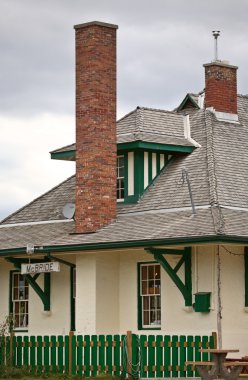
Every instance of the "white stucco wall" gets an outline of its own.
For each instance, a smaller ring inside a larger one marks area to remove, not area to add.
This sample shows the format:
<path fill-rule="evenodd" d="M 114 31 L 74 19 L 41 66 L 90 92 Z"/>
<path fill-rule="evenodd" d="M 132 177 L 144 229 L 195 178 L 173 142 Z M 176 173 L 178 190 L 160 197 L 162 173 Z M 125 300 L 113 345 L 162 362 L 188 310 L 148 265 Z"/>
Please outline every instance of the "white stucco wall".
<path fill-rule="evenodd" d="M 196 312 L 191 308 L 185 308 L 182 294 L 164 270 L 161 270 L 161 298 L 162 320 L 161 330 L 144 330 L 138 331 L 138 294 L 138 280 L 137 263 L 142 262 L 149 262 L 154 261 L 153 256 L 138 248 L 119 251 L 91 252 L 81 252 L 74 255 L 60 255 L 63 259 L 76 263 L 77 280 L 76 285 L 76 331 L 80 334 L 105 334 L 124 333 L 129 329 L 136 333 L 175 334 L 195 335 L 209 334 L 213 331 L 217 331 L 218 293 L 221 298 L 221 317 L 219 329 L 222 333 L 223 347 L 239 348 L 240 352 L 237 357 L 248 355 L 248 313 L 244 308 L 244 292 L 245 294 L 243 248 L 236 246 L 225 246 L 228 250 L 239 255 L 229 254 L 224 248 L 220 246 L 220 262 L 218 258 L 217 246 L 205 245 L 192 248 L 192 281 L 193 293 L 206 291 L 211 293 L 211 311 L 207 313 Z M 34 335 L 41 334 L 61 334 L 68 333 L 70 326 L 70 268 L 61 264 L 61 272 L 51 274 L 51 316 L 44 315 L 42 302 L 36 294 L 30 287 L 30 301 L 29 305 L 30 322 L 29 333 Z M 0 272 L 1 300 L 0 307 L 0 321 L 9 313 L 9 272 L 14 269 L 12 265 L 1 259 Z M 168 260 L 173 267 L 178 262 L 178 256 L 170 256 Z M 179 272 L 183 279 L 184 271 L 182 267 Z M 43 274 L 38 281 L 43 286 Z M 221 277 L 218 283 L 218 273 Z"/>

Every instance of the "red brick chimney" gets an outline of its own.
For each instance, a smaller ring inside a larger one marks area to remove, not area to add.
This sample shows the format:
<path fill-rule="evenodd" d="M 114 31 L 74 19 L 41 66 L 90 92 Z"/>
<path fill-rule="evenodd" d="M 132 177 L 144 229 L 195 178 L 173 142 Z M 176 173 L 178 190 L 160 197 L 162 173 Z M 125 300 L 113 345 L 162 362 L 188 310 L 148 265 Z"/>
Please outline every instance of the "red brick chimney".
<path fill-rule="evenodd" d="M 87 233 L 94 232 L 106 225 L 116 218 L 116 163 L 117 159 L 116 146 L 116 31 L 119 26 L 96 21 L 74 26 L 76 35 L 76 205 L 75 220 L 77 233 Z"/>
<path fill-rule="evenodd" d="M 205 108 L 212 107 L 218 112 L 237 114 L 237 66 L 233 66 L 228 63 L 224 61 L 215 61 L 215 62 L 204 64 L 205 70 Z"/>

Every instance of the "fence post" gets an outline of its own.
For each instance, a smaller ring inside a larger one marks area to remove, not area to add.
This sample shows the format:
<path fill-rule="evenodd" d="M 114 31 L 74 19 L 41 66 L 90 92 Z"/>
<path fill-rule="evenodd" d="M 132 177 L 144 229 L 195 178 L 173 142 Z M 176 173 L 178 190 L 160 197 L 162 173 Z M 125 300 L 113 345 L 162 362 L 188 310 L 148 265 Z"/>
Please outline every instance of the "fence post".
<path fill-rule="evenodd" d="M 214 348 L 217 348 L 217 332 L 212 332 L 212 335 L 214 344 Z"/>
<path fill-rule="evenodd" d="M 12 332 L 10 334 L 10 345 L 9 360 L 9 365 L 12 366 L 13 364 L 13 336 L 16 334 Z"/>
<path fill-rule="evenodd" d="M 72 338 L 74 334 L 73 330 L 72 332 L 71 330 L 69 333 L 69 375 L 73 374 L 72 373 Z"/>
<path fill-rule="evenodd" d="M 131 380 L 132 378 L 132 331 L 127 331 L 127 345 L 126 362 L 126 366 L 128 375 L 128 379 Z"/>

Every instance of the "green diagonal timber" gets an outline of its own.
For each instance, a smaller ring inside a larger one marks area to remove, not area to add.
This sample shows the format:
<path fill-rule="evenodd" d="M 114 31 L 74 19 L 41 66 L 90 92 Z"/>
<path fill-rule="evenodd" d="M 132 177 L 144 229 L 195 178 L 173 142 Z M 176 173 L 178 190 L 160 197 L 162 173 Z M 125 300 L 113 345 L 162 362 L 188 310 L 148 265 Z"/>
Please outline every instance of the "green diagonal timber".
<path fill-rule="evenodd" d="M 41 274 L 36 274 L 32 277 L 31 275 L 24 274 L 23 276 L 25 279 L 34 290 L 36 293 L 40 298 L 44 306 L 44 311 L 50 311 L 50 296 L 51 278 L 50 273 L 44 273 L 44 289 L 43 291 L 39 285 L 38 285 L 36 281 L 38 277 Z M 21 271 L 21 261 L 22 259 L 14 258 L 6 258 L 7 261 L 12 263 L 15 267 L 17 269 Z M 23 263 L 27 260 L 23 258 Z M 42 261 L 44 260 L 40 260 L 40 262 Z"/>
<path fill-rule="evenodd" d="M 192 285 L 191 262 L 191 248 L 189 247 L 182 250 L 164 249 L 150 248 L 145 248 L 149 253 L 153 254 L 154 258 L 164 269 L 183 295 L 185 302 L 185 306 L 192 306 Z M 167 254 L 181 255 L 181 257 L 177 264 L 174 268 L 169 264 L 164 255 L 169 255 Z M 179 277 L 177 273 L 179 269 L 184 263 L 184 283 Z"/>

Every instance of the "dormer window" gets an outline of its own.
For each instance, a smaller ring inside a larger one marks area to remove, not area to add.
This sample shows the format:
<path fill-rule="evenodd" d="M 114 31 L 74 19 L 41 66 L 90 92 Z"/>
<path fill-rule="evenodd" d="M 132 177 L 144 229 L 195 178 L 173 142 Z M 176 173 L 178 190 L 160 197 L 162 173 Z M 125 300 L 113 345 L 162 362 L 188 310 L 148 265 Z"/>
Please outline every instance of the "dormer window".
<path fill-rule="evenodd" d="M 117 201 L 124 201 L 124 155 L 119 155 L 121 156 L 117 156 Z"/>

